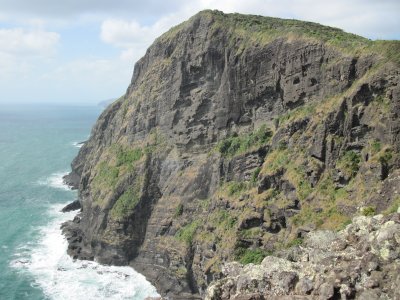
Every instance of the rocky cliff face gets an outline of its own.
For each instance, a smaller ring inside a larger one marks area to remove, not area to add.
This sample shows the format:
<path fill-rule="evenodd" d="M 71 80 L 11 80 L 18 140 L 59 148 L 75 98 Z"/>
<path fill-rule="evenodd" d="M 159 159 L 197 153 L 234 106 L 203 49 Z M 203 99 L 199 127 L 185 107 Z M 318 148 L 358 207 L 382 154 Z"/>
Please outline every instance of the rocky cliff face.
<path fill-rule="evenodd" d="M 70 242 L 69 253 L 79 259 L 96 259 L 103 263 L 129 265 L 146 275 L 162 294 L 174 299 L 199 298 L 212 281 L 221 278 L 223 263 L 235 260 L 245 263 L 260 262 L 265 256 L 302 242 L 305 235 L 315 229 L 340 229 L 350 222 L 352 215 L 388 211 L 399 204 L 400 169 L 400 105 L 399 42 L 374 42 L 331 28 L 304 22 L 234 14 L 227 15 L 214 11 L 204 11 L 159 37 L 136 64 L 132 80 L 125 96 L 109 106 L 98 119 L 88 140 L 72 163 L 71 182 L 78 182 L 82 211 L 74 220 L 65 224 L 64 230 Z"/>

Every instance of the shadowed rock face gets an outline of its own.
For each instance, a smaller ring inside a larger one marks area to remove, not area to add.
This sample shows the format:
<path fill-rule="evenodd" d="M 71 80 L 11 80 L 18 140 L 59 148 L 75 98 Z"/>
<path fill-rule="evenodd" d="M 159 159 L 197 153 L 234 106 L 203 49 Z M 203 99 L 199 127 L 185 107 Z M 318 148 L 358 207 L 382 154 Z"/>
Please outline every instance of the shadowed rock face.
<path fill-rule="evenodd" d="M 81 259 L 96 259 L 102 263 L 133 266 L 155 284 L 159 292 L 174 299 L 194 299 L 203 294 L 210 282 L 222 276 L 221 267 L 225 261 L 242 260 L 252 254 L 275 250 L 319 227 L 332 229 L 341 226 L 361 207 L 379 211 L 385 210 L 397 201 L 400 136 L 399 118 L 400 102 L 399 69 L 397 63 L 378 51 L 378 46 L 368 40 L 315 24 L 260 17 L 204 11 L 157 39 L 135 66 L 132 81 L 125 96 L 110 105 L 101 115 L 92 130 L 90 138 L 83 146 L 72 164 L 71 183 L 79 177 L 79 193 L 82 211 L 74 220 L 66 223 L 63 228 L 70 243 L 68 254 Z M 334 39 L 338 36 L 345 40 L 342 44 Z"/>

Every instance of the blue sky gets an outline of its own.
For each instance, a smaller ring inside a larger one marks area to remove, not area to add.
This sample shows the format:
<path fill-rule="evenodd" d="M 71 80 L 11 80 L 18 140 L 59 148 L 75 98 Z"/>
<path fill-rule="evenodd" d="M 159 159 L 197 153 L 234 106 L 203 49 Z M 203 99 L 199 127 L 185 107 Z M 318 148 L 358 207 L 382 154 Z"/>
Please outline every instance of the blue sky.
<path fill-rule="evenodd" d="M 336 27 L 373 39 L 400 39 L 400 0 L 318 0 L 194 0 L 190 1 L 180 0 L 161 1 L 157 0 L 138 1 L 132 0 L 67 0 L 63 1 L 45 0 L 0 0 L 0 103 L 70 103 L 83 105 L 121 96 L 126 90 L 131 78 L 134 62 L 144 54 L 146 49 L 157 36 L 203 9 L 217 9 L 227 12 L 236 12 L 312 21 Z"/>

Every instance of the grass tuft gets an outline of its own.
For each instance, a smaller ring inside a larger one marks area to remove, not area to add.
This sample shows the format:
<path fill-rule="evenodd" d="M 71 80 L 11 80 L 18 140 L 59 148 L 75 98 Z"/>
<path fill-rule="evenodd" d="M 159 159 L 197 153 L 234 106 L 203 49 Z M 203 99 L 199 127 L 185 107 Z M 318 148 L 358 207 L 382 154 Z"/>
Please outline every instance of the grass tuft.
<path fill-rule="evenodd" d="M 272 131 L 264 125 L 257 130 L 248 134 L 244 134 L 236 136 L 232 136 L 224 139 L 217 145 L 217 150 L 224 156 L 228 157 L 232 157 L 236 155 L 244 153 L 250 150 L 263 145 L 269 142 L 269 141 L 272 136 Z"/>

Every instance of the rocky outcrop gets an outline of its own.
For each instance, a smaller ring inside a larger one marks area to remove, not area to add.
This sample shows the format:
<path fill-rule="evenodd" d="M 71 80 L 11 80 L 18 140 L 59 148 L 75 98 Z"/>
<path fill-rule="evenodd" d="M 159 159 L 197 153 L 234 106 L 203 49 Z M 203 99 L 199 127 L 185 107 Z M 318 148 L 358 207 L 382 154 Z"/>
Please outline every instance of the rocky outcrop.
<path fill-rule="evenodd" d="M 400 295 L 398 288 L 400 281 L 400 212 L 389 216 L 378 215 L 371 217 L 362 216 L 354 218 L 352 223 L 343 230 L 338 232 L 328 231 L 318 231 L 310 232 L 305 239 L 303 244 L 277 253 L 278 256 L 267 256 L 259 266 L 251 264 L 244 266 L 236 262 L 226 264 L 222 270 L 224 278 L 211 284 L 207 291 L 205 299 L 209 300 L 238 299 L 361 299 L 398 299 Z"/>
<path fill-rule="evenodd" d="M 297 242 L 315 229 L 340 229 L 362 208 L 366 213 L 390 211 L 398 201 L 400 125 L 400 77 L 397 57 L 399 42 L 375 42 L 331 28 L 312 23 L 209 11 L 204 11 L 159 37 L 136 64 L 131 83 L 125 96 L 114 102 L 102 113 L 92 130 L 90 137 L 72 163 L 72 173 L 67 178 L 73 185 L 78 186 L 81 211 L 75 219 L 64 224 L 63 230 L 69 241 L 68 254 L 78 259 L 95 259 L 102 263 L 132 266 L 147 277 L 163 295 L 173 299 L 196 299 L 203 296 L 210 283 L 223 277 L 222 266 L 228 261 L 259 262 L 267 255 Z M 288 276 L 286 280 L 291 287 L 297 279 Z"/>
<path fill-rule="evenodd" d="M 63 180 L 64 184 L 65 184 L 70 188 L 74 190 L 78 189 L 79 184 L 80 180 L 80 176 L 76 173 L 73 171 L 68 174 L 64 176 L 63 175 Z"/>
<path fill-rule="evenodd" d="M 81 205 L 79 201 L 80 200 L 74 200 L 74 201 L 65 206 L 61 211 L 62 212 L 68 212 L 81 209 Z"/>

